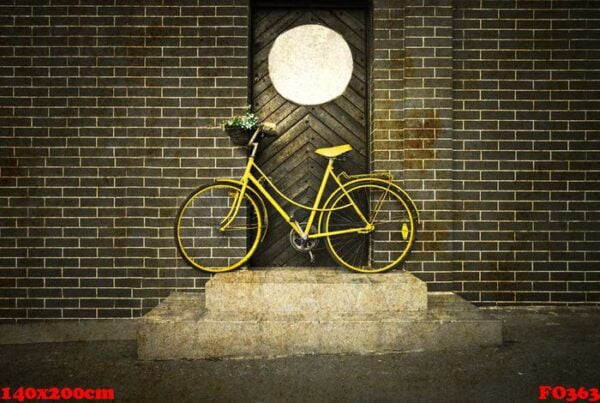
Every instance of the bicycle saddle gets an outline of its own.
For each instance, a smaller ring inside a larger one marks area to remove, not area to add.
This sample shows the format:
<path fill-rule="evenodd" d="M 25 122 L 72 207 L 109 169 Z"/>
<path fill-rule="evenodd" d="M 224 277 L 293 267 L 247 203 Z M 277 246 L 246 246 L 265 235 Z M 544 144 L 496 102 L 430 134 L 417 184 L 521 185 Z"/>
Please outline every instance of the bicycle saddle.
<path fill-rule="evenodd" d="M 351 145 L 347 144 L 346 144 L 338 146 L 325 148 L 320 148 L 315 150 L 315 153 L 322 156 L 329 158 L 334 158 L 341 155 L 346 153 L 352 150 L 352 149 Z"/>

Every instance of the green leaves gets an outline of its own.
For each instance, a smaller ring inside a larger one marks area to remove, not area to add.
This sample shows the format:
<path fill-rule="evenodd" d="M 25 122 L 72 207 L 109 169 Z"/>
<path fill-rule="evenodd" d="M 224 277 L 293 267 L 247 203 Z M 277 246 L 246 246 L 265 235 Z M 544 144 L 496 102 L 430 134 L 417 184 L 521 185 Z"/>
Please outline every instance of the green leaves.
<path fill-rule="evenodd" d="M 255 129 L 258 125 L 259 120 L 255 114 L 251 112 L 251 108 L 249 105 L 244 115 L 240 116 L 235 116 L 228 120 L 223 123 L 223 129 L 232 128 L 239 128 L 250 131 Z"/>

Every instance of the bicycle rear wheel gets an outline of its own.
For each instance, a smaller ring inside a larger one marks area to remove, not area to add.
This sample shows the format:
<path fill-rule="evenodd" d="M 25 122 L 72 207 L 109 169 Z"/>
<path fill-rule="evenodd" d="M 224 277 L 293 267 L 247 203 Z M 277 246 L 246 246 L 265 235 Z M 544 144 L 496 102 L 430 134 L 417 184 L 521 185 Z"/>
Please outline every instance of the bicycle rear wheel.
<path fill-rule="evenodd" d="M 186 261 L 196 268 L 209 272 L 223 272 L 233 270 L 243 265 L 249 259 L 256 249 L 260 240 L 262 232 L 261 217 L 259 206 L 253 196 L 246 192 L 236 215 L 232 217 L 234 203 L 242 195 L 239 187 L 229 184 L 212 184 L 200 188 L 190 195 L 181 207 L 177 217 L 175 232 L 176 241 L 180 252 Z M 231 219 L 230 225 L 222 225 Z"/>
<path fill-rule="evenodd" d="M 367 220 L 374 225 L 374 231 L 367 233 L 353 233 L 338 235 L 333 235 L 326 237 L 326 243 L 331 256 L 346 268 L 360 272 L 369 273 L 382 272 L 393 268 L 400 264 L 406 257 L 412 246 L 415 238 L 416 222 L 415 216 L 409 206 L 409 202 L 400 194 L 384 184 L 374 183 L 364 183 L 353 186 L 347 190 L 349 196 L 356 203 Z M 323 232 L 360 228 L 365 227 L 364 223 L 344 193 L 340 192 L 339 196 L 335 197 L 331 205 L 326 207 L 337 210 L 325 212 Z"/>

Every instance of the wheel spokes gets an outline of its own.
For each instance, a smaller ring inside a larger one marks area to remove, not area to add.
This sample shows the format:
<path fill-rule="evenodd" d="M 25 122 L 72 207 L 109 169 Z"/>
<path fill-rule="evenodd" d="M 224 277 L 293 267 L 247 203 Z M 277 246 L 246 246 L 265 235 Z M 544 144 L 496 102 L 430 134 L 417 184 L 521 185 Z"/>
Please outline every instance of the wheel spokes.
<path fill-rule="evenodd" d="M 414 238 L 414 222 L 406 202 L 389 187 L 370 184 L 364 184 L 348 190 L 348 196 L 360 207 L 361 211 L 373 226 L 373 230 L 369 233 L 354 233 L 327 237 L 327 245 L 333 257 L 347 267 L 357 271 L 374 272 L 386 270 L 394 266 L 403 260 L 411 246 Z M 329 213 L 326 220 L 326 227 L 327 231 L 363 228 L 364 224 L 352 206 Z M 338 207 L 341 203 L 342 197 L 338 197 L 330 207 Z"/>
<path fill-rule="evenodd" d="M 195 192 L 186 202 L 180 211 L 177 222 L 176 235 L 179 248 L 184 258 L 195 267 L 204 270 L 214 272 L 231 270 L 238 267 L 246 261 L 255 248 L 259 241 L 258 234 L 262 231 L 258 218 L 258 208 L 256 202 L 246 194 L 240 204 L 239 209 L 234 207 L 241 196 L 239 189 L 231 185 L 217 184 L 204 187 Z M 228 222 L 227 227 L 223 229 L 222 224 Z"/>

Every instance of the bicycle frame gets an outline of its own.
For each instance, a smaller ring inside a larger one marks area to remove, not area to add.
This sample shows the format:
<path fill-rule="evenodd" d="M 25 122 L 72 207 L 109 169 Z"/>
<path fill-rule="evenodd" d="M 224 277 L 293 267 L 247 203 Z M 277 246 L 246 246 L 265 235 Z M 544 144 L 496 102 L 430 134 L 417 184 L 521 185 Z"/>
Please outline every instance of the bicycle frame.
<path fill-rule="evenodd" d="M 260 182 L 262 178 L 271 186 L 276 187 L 254 162 L 257 145 L 255 145 L 252 153 L 249 158 L 243 175 L 239 182 L 242 187 L 241 191 L 236 198 L 229 213 L 221 224 L 221 229 L 224 230 L 228 227 L 238 214 L 244 195 L 250 183 L 254 186 L 254 189 L 266 199 L 275 209 L 278 213 L 293 230 L 304 239 L 314 239 L 329 236 L 353 233 L 366 233 L 372 231 L 374 227 L 367 219 L 354 201 L 349 195 L 339 178 L 333 170 L 334 159 L 331 158 L 325 170 L 313 207 L 304 207 L 311 212 L 308 219 L 304 230 L 294 218 L 287 213 L 277 201 L 271 195 Z M 321 200 L 330 177 L 331 177 L 349 201 L 359 217 L 365 223 L 364 227 L 333 231 L 311 233 L 311 228 L 316 216 L 319 211 L 326 211 L 319 207 Z M 258 172 L 260 179 L 256 178 L 252 172 L 253 168 Z"/>

